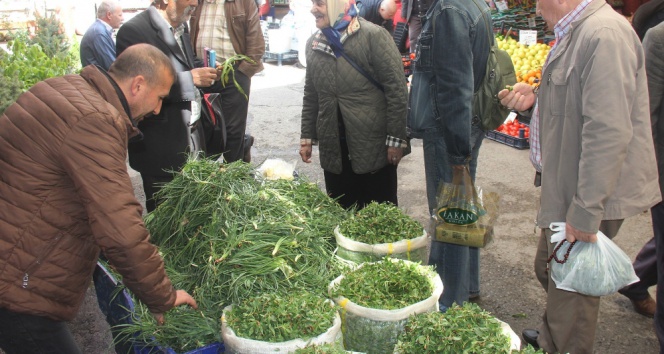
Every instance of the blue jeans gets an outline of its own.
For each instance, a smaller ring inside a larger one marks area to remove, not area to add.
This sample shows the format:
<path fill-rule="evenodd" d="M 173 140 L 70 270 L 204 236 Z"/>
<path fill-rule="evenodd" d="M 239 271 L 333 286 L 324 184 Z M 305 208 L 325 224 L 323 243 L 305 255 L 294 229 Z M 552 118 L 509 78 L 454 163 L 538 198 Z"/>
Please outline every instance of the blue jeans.
<path fill-rule="evenodd" d="M 439 301 L 440 309 L 444 310 L 449 307 L 455 302 L 460 305 L 469 300 L 469 295 L 480 294 L 480 278 L 479 273 L 480 267 L 479 248 L 437 242 L 433 236 L 429 261 L 429 265 L 435 265 L 438 273 L 443 281 L 444 289 Z M 432 139 L 428 138 L 423 139 L 424 158 L 428 204 L 431 216 L 437 207 L 436 202 L 437 189 L 441 182 L 451 183 L 452 177 L 452 169 L 448 162 L 445 143 L 442 137 Z M 479 152 L 485 133 L 474 124 L 471 129 L 472 157 L 470 161 L 470 172 L 474 182 Z"/>
<path fill-rule="evenodd" d="M 61 321 L 57 321 L 44 317 L 26 314 L 17 313 L 0 307 L 0 348 L 8 354 L 35 353 L 47 353 L 78 354 L 82 353 L 74 339 L 66 323 Z"/>

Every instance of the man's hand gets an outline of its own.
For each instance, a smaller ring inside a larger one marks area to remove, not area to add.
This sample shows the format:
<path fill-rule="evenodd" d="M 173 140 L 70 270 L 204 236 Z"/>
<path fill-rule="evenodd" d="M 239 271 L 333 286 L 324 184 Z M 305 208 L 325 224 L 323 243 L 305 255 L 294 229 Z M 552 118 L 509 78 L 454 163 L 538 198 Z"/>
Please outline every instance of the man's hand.
<path fill-rule="evenodd" d="M 566 240 L 571 243 L 577 240 L 589 243 L 593 243 L 597 241 L 596 233 L 589 233 L 583 232 L 575 228 L 568 223 L 566 223 L 566 228 L 565 232 L 566 236 Z"/>
<path fill-rule="evenodd" d="M 301 144 L 300 147 L 299 153 L 301 157 L 303 162 L 308 163 L 312 162 L 311 161 L 312 151 L 312 144 Z"/>
<path fill-rule="evenodd" d="M 186 304 L 190 306 L 195 309 L 199 308 L 194 298 L 187 293 L 186 291 L 182 290 L 176 290 L 176 299 L 174 304 L 174 308 L 175 307 Z M 165 321 L 163 313 L 151 313 L 159 325 L 163 325 Z"/>
<path fill-rule="evenodd" d="M 504 89 L 497 94 L 497 97 L 501 100 L 501 104 L 509 109 L 514 109 L 518 111 L 524 111 L 530 109 L 534 105 L 536 98 L 533 87 L 524 83 L 518 83 L 513 86 L 512 90 Z"/>
<path fill-rule="evenodd" d="M 197 68 L 191 70 L 193 81 L 195 86 L 200 87 L 208 87 L 213 84 L 217 77 L 217 72 L 215 68 L 207 67 L 203 67 Z"/>
<path fill-rule="evenodd" d="M 397 166 L 403 156 L 403 149 L 399 147 L 388 147 L 387 152 L 387 157 L 388 163 Z"/>

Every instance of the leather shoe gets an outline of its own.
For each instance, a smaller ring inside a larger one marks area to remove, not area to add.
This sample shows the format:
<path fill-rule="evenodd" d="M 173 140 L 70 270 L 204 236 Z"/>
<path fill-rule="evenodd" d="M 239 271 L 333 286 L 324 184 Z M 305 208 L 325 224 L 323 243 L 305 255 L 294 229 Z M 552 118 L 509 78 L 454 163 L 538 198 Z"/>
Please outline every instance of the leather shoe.
<path fill-rule="evenodd" d="M 537 339 L 539 335 L 539 331 L 532 329 L 524 329 L 522 332 L 522 336 L 524 340 L 527 344 L 529 344 L 535 349 L 540 349 L 540 347 L 538 343 L 537 344 Z"/>
<path fill-rule="evenodd" d="M 630 299 L 635 311 L 640 314 L 647 317 L 653 318 L 655 313 L 656 307 L 656 302 L 649 294 L 646 299 L 640 300 L 636 300 Z"/>
<path fill-rule="evenodd" d="M 248 134 L 245 134 L 244 141 L 244 152 L 243 161 L 247 163 L 251 163 L 251 148 L 253 145 L 254 141 L 254 137 Z"/>

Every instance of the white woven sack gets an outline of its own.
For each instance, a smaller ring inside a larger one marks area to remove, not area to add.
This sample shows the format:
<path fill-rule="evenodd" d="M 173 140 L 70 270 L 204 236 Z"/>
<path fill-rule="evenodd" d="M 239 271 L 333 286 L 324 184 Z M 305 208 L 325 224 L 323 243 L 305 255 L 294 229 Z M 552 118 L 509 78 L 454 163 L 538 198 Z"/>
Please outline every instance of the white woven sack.
<path fill-rule="evenodd" d="M 337 244 L 341 247 L 350 251 L 358 252 L 369 253 L 381 256 L 383 255 L 400 254 L 410 252 L 427 246 L 428 242 L 426 230 L 423 229 L 423 235 L 412 239 L 405 239 L 393 243 L 373 244 L 369 244 L 353 240 L 342 235 L 339 231 L 339 226 L 335 226 L 334 233 Z"/>
<path fill-rule="evenodd" d="M 298 349 L 311 345 L 319 345 L 337 342 L 341 337 L 341 320 L 337 312 L 332 326 L 325 333 L 307 340 L 301 339 L 296 339 L 284 342 L 273 343 L 238 337 L 232 329 L 228 327 L 225 316 L 226 312 L 231 310 L 232 305 L 226 307 L 223 312 L 221 332 L 226 354 L 260 354 L 273 352 L 286 353 L 291 353 Z"/>
<path fill-rule="evenodd" d="M 366 318 L 377 321 L 399 321 L 407 318 L 412 315 L 438 310 L 438 300 L 443 291 L 443 284 L 439 275 L 434 271 L 426 269 L 426 274 L 432 282 L 434 288 L 430 297 L 419 302 L 400 309 L 389 310 L 368 308 L 359 305 L 342 296 L 333 299 L 339 306 L 351 313 Z M 328 287 L 329 292 L 340 283 L 344 276 L 342 275 L 332 281 Z M 399 262 L 415 263 L 405 260 L 389 259 L 394 262 Z M 364 263 L 358 266 L 358 269 L 365 265 L 370 263 Z"/>

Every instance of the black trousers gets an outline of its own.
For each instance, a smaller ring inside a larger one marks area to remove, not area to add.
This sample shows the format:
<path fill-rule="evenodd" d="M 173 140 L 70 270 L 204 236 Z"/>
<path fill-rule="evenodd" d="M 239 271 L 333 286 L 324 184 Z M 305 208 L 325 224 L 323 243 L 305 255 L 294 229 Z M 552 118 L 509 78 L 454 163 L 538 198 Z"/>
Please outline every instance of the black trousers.
<path fill-rule="evenodd" d="M 57 321 L 44 317 L 26 314 L 17 313 L 0 307 L 0 348 L 7 354 L 40 353 L 48 353 L 77 354 L 82 353 L 74 339 L 66 323 L 62 321 Z"/>
<path fill-rule="evenodd" d="M 664 202 L 660 202 L 651 209 L 651 213 L 654 237 L 656 246 L 657 264 L 657 268 L 661 270 L 664 265 Z M 654 325 L 655 329 L 660 345 L 660 353 L 664 354 L 664 289 L 660 289 L 660 287 L 664 287 L 664 271 L 660 271 L 658 274 L 658 278 L 656 298 L 657 305 L 656 309 Z"/>
<path fill-rule="evenodd" d="M 211 87 L 204 90 L 206 92 L 216 92 L 220 93 L 221 101 L 221 107 L 226 126 L 226 131 L 227 137 L 225 145 L 225 150 L 223 154 L 224 160 L 229 163 L 243 159 L 245 151 L 245 146 L 244 142 L 247 122 L 248 106 L 248 98 L 250 93 L 251 79 L 241 72 L 236 68 L 234 72 L 235 79 L 242 89 L 243 93 L 236 87 L 231 76 L 228 83 L 224 86 L 221 83 L 217 82 Z"/>
<path fill-rule="evenodd" d="M 156 175 L 152 175 L 141 172 L 141 176 L 143 183 L 143 188 L 146 200 L 146 209 L 148 213 L 155 210 L 158 204 L 158 200 L 154 196 L 163 186 L 165 184 L 173 180 L 174 176 L 173 174 L 163 170 L 163 173 Z M 196 153 L 204 150 L 205 143 L 203 130 L 199 120 L 191 129 L 190 140 L 189 150 Z"/>
<path fill-rule="evenodd" d="M 648 289 L 652 286 L 656 285 L 658 281 L 657 256 L 655 238 L 653 237 L 644 245 L 637 255 L 633 263 L 633 267 L 640 280 L 637 282 L 619 290 L 621 294 L 633 300 L 638 301 L 645 300 L 649 295 Z"/>
<path fill-rule="evenodd" d="M 335 198 L 342 207 L 348 209 L 355 205 L 360 209 L 364 207 L 373 201 L 379 202 L 390 202 L 398 206 L 397 189 L 397 166 L 389 164 L 375 172 L 362 174 L 357 174 L 352 171 L 351 163 L 349 157 L 348 148 L 344 140 L 342 140 L 342 174 L 336 174 L 328 171 L 324 171 L 324 176 L 327 192 L 330 197 Z"/>

